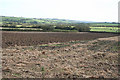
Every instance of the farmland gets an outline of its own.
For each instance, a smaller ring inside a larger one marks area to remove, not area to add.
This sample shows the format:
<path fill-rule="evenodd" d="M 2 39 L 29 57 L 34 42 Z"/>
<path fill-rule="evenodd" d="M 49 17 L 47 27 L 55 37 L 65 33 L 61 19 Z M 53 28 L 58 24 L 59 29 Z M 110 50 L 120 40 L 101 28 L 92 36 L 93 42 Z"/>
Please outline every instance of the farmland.
<path fill-rule="evenodd" d="M 120 75 L 118 72 L 118 55 L 120 47 L 120 42 L 118 38 L 120 38 L 119 34 L 119 28 L 117 24 L 118 23 L 83 23 L 75 21 L 70 20 L 52 19 L 44 19 L 28 18 L 18 17 L 20 18 L 14 17 L 3 17 L 3 24 L 0 30 L 2 30 L 2 74 L 3 78 L 118 78 Z M 107 32 L 105 33 L 102 32 Z"/>
<path fill-rule="evenodd" d="M 2 67 L 3 75 L 2 73 L 3 78 L 117 78 L 119 75 L 117 71 L 118 71 L 117 65 L 118 63 L 117 59 L 118 57 L 118 49 L 120 48 L 117 44 L 119 43 L 118 38 L 118 34 L 106 33 L 94 33 L 82 32 L 78 32 L 70 33 L 72 32 L 67 33 L 63 32 L 13 32 L 3 31 L 2 34 L 2 48 L 3 46 L 2 55 Z"/>
<path fill-rule="evenodd" d="M 116 33 L 120 33 L 120 26 L 116 23 L 91 23 L 90 30 L 92 32 L 107 32 Z"/>
<path fill-rule="evenodd" d="M 72 20 L 58 19 L 41 18 L 32 18 L 16 17 L 12 17 L 2 16 L 2 28 L 0 28 L 0 30 L 7 31 L 31 31 L 46 32 L 105 32 L 118 33 L 120 32 L 119 28 L 120 29 L 119 25 L 115 22 L 102 22 L 96 23 L 98 22 L 90 23 L 84 22 Z"/>
<path fill-rule="evenodd" d="M 114 27 L 119 25 L 116 23 L 91 23 L 92 26 L 100 26 L 98 27 L 102 26 L 100 27 L 106 27 L 113 26 Z"/>
<path fill-rule="evenodd" d="M 16 46 L 14 45 L 21 46 L 28 46 L 40 44 L 43 44 L 55 42 L 66 42 L 74 40 L 90 40 L 98 38 L 107 37 L 115 36 L 119 34 L 113 34 L 105 33 L 103 36 L 103 33 L 89 33 L 85 32 L 81 33 L 77 32 L 79 33 L 66 33 L 62 32 L 64 33 L 58 32 L 46 32 L 48 33 L 44 32 L 4 32 L 3 30 L 2 37 L 2 41 L 3 41 L 2 43 L 3 47 Z"/>
<path fill-rule="evenodd" d="M 108 32 L 119 33 L 120 31 L 120 27 L 89 27 L 91 28 L 90 31 L 92 31 L 95 32 L 93 31 L 98 32 Z"/>

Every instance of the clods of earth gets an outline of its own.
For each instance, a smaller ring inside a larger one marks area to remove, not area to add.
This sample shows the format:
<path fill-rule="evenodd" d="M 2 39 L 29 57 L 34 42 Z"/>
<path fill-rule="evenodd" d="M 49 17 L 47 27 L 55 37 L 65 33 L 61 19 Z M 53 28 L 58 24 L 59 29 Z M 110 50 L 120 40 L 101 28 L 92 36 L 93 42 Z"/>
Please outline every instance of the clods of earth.
<path fill-rule="evenodd" d="M 120 43 L 118 40 L 118 36 L 114 36 L 116 37 L 100 38 L 99 38 L 92 40 L 78 40 L 74 41 L 74 40 L 66 42 L 57 42 L 45 44 L 36 45 L 32 46 L 15 46 L 11 47 L 3 48 L 2 53 L 2 69 L 3 73 L 2 74 L 3 78 L 117 78 L 120 76 L 118 72 L 118 67 L 120 67 L 120 65 L 118 65 L 118 55 L 119 51 L 118 50 L 120 47 L 119 45 Z"/>

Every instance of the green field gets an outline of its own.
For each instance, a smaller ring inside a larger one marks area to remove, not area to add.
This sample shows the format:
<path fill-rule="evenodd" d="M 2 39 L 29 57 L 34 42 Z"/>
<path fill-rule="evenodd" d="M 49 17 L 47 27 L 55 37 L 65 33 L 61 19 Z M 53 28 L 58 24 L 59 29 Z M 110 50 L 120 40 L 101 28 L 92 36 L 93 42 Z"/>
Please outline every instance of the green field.
<path fill-rule="evenodd" d="M 119 33 L 120 31 L 120 26 L 119 28 L 117 27 L 90 27 L 90 31 L 91 31 L 95 32 L 93 31 L 98 32 L 110 32 Z"/>
<path fill-rule="evenodd" d="M 118 24 L 116 23 L 91 23 L 92 26 L 100 26 L 101 28 L 101 26 L 105 27 L 106 25 L 106 27 L 109 26 L 107 27 L 112 26 L 118 26 Z"/>

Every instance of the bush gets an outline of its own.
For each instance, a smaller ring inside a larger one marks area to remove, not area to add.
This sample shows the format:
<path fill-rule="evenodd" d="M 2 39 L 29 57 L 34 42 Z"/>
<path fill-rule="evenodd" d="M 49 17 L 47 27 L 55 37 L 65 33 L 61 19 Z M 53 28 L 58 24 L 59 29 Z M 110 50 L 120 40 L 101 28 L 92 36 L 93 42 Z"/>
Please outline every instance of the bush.
<path fill-rule="evenodd" d="M 89 25 L 90 26 L 89 24 L 81 23 L 79 24 L 77 24 L 75 28 L 77 29 L 75 30 L 78 30 L 80 32 L 85 32 L 90 31 Z"/>
<path fill-rule="evenodd" d="M 44 31 L 53 31 L 54 29 L 54 27 L 49 25 L 45 25 L 41 27 L 43 30 Z"/>

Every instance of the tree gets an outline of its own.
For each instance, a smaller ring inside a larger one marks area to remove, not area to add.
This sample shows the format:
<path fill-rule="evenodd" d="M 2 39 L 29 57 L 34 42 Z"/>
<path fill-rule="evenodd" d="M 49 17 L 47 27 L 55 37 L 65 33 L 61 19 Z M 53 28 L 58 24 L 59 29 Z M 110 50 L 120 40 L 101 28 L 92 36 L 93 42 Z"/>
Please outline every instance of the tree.
<path fill-rule="evenodd" d="M 78 30 L 80 32 L 85 32 L 90 31 L 90 30 L 89 26 L 91 25 L 84 23 L 79 23 L 81 24 L 77 24 L 75 28 L 77 29 L 75 30 Z"/>
<path fill-rule="evenodd" d="M 42 31 L 53 31 L 54 29 L 54 27 L 50 25 L 45 25 L 40 27 L 44 30 Z"/>

